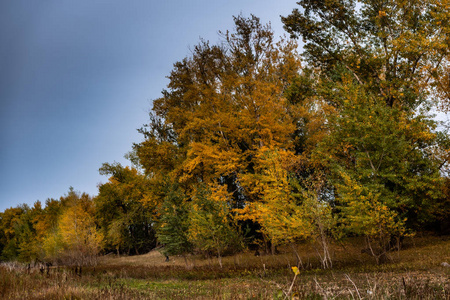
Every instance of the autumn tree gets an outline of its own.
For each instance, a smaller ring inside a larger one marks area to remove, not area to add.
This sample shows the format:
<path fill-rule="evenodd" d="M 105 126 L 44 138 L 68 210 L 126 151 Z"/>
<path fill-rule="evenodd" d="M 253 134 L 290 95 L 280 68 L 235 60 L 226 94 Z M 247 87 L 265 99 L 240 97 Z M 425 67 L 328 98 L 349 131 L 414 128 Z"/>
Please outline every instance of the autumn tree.
<path fill-rule="evenodd" d="M 259 195 L 252 193 L 255 177 L 246 175 L 253 174 L 257 163 L 255 158 L 264 146 L 293 150 L 292 137 L 295 131 L 296 115 L 284 97 L 284 92 L 298 72 L 300 66 L 296 53 L 297 44 L 284 38 L 276 42 L 270 26 L 261 24 L 257 17 L 246 18 L 239 16 L 234 18 L 235 26 L 233 31 L 221 32 L 221 44 L 213 45 L 203 40 L 192 49 L 192 55 L 174 64 L 174 68 L 168 77 L 170 81 L 161 98 L 154 100 L 150 124 L 142 129 L 146 139 L 135 147 L 139 160 L 155 187 L 164 176 L 168 176 L 179 183 L 188 198 L 192 197 L 196 186 L 201 183 L 211 187 L 223 186 L 230 195 L 228 206 L 237 214 L 247 213 L 241 210 L 250 202 L 259 201 Z M 162 198 L 155 188 L 153 200 L 161 202 Z"/>
<path fill-rule="evenodd" d="M 337 189 L 339 193 L 340 208 L 343 216 L 341 225 L 347 234 L 355 234 L 364 236 L 367 248 L 363 251 L 373 256 L 378 264 L 387 261 L 389 257 L 388 254 L 392 247 L 393 238 L 397 238 L 397 246 L 399 246 L 399 239 L 407 234 L 407 229 L 405 225 L 407 218 L 402 219 L 399 213 L 390 207 L 383 198 L 382 191 L 364 185 L 359 182 L 354 180 L 346 174 L 341 174 L 343 180 L 343 184 L 337 184 Z"/>
<path fill-rule="evenodd" d="M 46 259 L 52 261 L 66 264 L 85 265 L 95 264 L 97 256 L 101 249 L 103 236 L 98 230 L 94 217 L 94 204 L 90 196 L 86 194 L 80 194 L 71 189 L 65 197 L 61 197 L 61 202 L 65 204 L 58 217 L 57 226 L 48 232 L 44 240 L 43 247 L 46 253 Z"/>
<path fill-rule="evenodd" d="M 23 205 L 24 212 L 16 224 L 14 228 L 16 236 L 18 250 L 18 254 L 17 259 L 23 262 L 30 262 L 43 259 L 43 253 L 39 238 L 41 233 L 38 231 L 37 224 L 44 214 L 45 212 L 41 205 L 40 201 L 36 201 L 31 208 L 27 205 Z"/>
<path fill-rule="evenodd" d="M 339 78 L 339 70 L 346 70 L 358 84 L 365 86 L 368 92 L 374 95 L 388 106 L 414 110 L 430 100 L 428 96 L 445 84 L 450 48 L 450 4 L 448 0 L 402 1 L 398 0 L 374 1 L 335 0 L 331 1 L 302 0 L 298 2 L 300 9 L 294 9 L 290 15 L 282 18 L 286 30 L 294 37 L 301 37 L 305 42 L 303 55 L 311 68 L 317 68 L 322 72 L 321 79 L 331 85 Z M 448 101 L 448 94 L 443 91 L 440 94 L 442 100 Z M 329 101 L 333 102 L 333 95 L 329 94 Z"/>
<path fill-rule="evenodd" d="M 67 197 L 61 197 L 60 200 L 52 199 L 50 198 L 45 201 L 45 206 L 40 214 L 36 215 L 33 220 L 33 227 L 35 231 L 34 237 L 36 244 L 36 249 L 39 253 L 38 257 L 41 261 L 45 259 L 46 254 L 43 246 L 46 238 L 54 232 L 57 231 L 58 221 L 62 212 L 65 207 Z M 69 190 L 69 194 L 74 193 L 73 189 Z"/>
<path fill-rule="evenodd" d="M 213 194 L 210 188 L 200 184 L 196 189 L 194 196 L 190 205 L 189 217 L 188 240 L 199 250 L 208 255 L 212 254 L 217 255 L 221 268 L 222 266 L 222 257 L 226 252 L 234 253 L 243 249 L 243 241 L 236 225 L 236 223 L 231 217 L 229 201 L 227 199 L 230 195 L 221 187 L 215 187 L 222 190 L 217 191 Z"/>
<path fill-rule="evenodd" d="M 351 73 L 342 76 L 342 83 L 334 85 L 338 94 L 343 95 L 339 107 L 328 112 L 326 128 L 328 133 L 321 141 L 313 152 L 311 158 L 320 162 L 328 171 L 328 179 L 334 187 L 334 204 L 341 213 L 341 224 L 345 224 L 345 231 L 366 235 L 367 247 L 378 262 L 385 260 L 387 252 L 392 248 L 392 242 L 405 234 L 410 229 L 421 229 L 424 223 L 431 221 L 436 201 L 440 198 L 440 187 L 442 180 L 439 170 L 442 161 L 433 154 L 435 148 L 439 146 L 434 129 L 434 122 L 422 115 L 418 115 L 398 107 L 390 107 L 352 80 Z"/>
<path fill-rule="evenodd" d="M 93 211 L 93 204 L 91 200 L 85 201 L 82 198 L 80 202 L 66 209 L 61 216 L 58 225 L 59 233 L 64 247 L 62 255 L 62 260 L 73 264 L 82 265 L 90 265 L 96 263 L 97 256 L 101 249 L 102 241 L 103 237 L 97 229 L 94 218 Z"/>
<path fill-rule="evenodd" d="M 262 231 L 276 245 L 291 245 L 297 257 L 299 265 L 303 265 L 301 259 L 294 246 L 297 242 L 310 242 L 316 249 L 323 267 L 328 268 L 332 266 L 332 259 L 329 249 L 332 230 L 336 223 L 332 213 L 332 208 L 330 203 L 321 197 L 324 190 L 323 183 L 316 179 L 302 177 L 292 172 L 288 172 L 287 164 L 294 158 L 292 154 L 267 148 L 258 158 L 260 162 L 258 169 L 258 183 L 256 187 L 261 195 L 261 201 L 248 206 L 247 209 L 255 211 L 251 214 L 262 227 Z"/>
<path fill-rule="evenodd" d="M 18 260 L 23 262 L 44 261 L 48 255 L 44 247 L 47 239 L 57 231 L 58 221 L 62 212 L 66 204 L 73 201 L 71 199 L 78 197 L 72 188 L 66 197 L 63 197 L 59 200 L 51 199 L 47 199 L 44 208 L 40 201 L 36 201 L 32 207 L 25 204 L 5 210 L 0 218 L 0 244 L 3 250 L 2 258 L 6 260 Z"/>
<path fill-rule="evenodd" d="M 26 207 L 22 206 L 19 206 L 14 208 L 12 207 L 7 209 L 1 213 L 0 218 L 0 244 L 2 248 L 1 256 L 1 260 L 11 260 L 17 258 L 18 254 L 18 242 L 16 238 L 16 233 L 15 229 L 22 215 L 26 212 Z"/>
<path fill-rule="evenodd" d="M 445 80 L 444 70 L 448 65 L 450 8 L 448 1 L 362 1 L 342 0 L 326 1 L 304 0 L 297 2 L 301 7 L 282 19 L 288 32 L 294 37 L 302 37 L 305 44 L 303 56 L 307 64 L 291 90 L 291 100 L 299 102 L 309 101 L 315 103 L 316 115 L 321 115 L 323 120 L 319 130 L 324 134 L 309 153 L 309 160 L 327 170 L 329 183 L 333 186 L 333 201 L 342 218 L 351 223 L 350 227 L 371 239 L 376 238 L 379 250 L 373 252 L 385 253 L 392 237 L 402 235 L 406 228 L 420 228 L 423 223 L 430 220 L 430 209 L 439 198 L 440 170 L 445 158 L 435 154 L 441 146 L 434 122 L 427 113 L 439 100 L 443 103 L 448 100 L 440 87 Z M 379 214 L 380 223 L 369 225 L 371 216 Z M 377 234 L 373 232 L 374 228 L 379 228 Z"/>
<path fill-rule="evenodd" d="M 297 140 L 308 140 L 302 144 L 315 146 L 314 142 L 322 137 L 324 120 L 319 117 L 330 113 L 324 102 L 339 112 L 339 108 L 346 97 L 345 90 L 335 86 L 349 79 L 347 75 L 368 94 L 389 106 L 413 113 L 425 113 L 439 102 L 445 107 L 449 102 L 448 84 L 450 29 L 450 7 L 448 1 L 403 1 L 391 0 L 382 2 L 376 1 L 335 0 L 329 1 L 303 0 L 297 2 L 300 7 L 293 10 L 291 14 L 282 18 L 286 30 L 295 38 L 302 38 L 304 43 L 302 57 L 305 62 L 300 76 L 295 79 L 288 91 L 287 96 L 290 102 L 299 103 L 303 110 L 313 105 L 313 112 L 320 112 L 301 119 L 302 126 L 297 129 Z M 308 132 L 308 126 L 317 133 Z M 309 139 L 304 135 L 315 136 Z M 300 146 L 299 151 L 305 151 Z"/>
<path fill-rule="evenodd" d="M 42 258 L 42 253 L 40 245 L 36 237 L 37 233 L 36 228 L 36 224 L 38 220 L 44 212 L 42 208 L 41 203 L 38 201 L 31 207 L 26 204 L 19 205 L 15 208 L 9 208 L 2 213 L 0 217 L 0 244 L 2 247 L 2 259 L 9 260 L 16 260 L 28 263 Z"/>
<path fill-rule="evenodd" d="M 105 163 L 100 169 L 100 173 L 104 175 L 110 175 L 109 181 L 99 186 L 99 194 L 94 200 L 95 204 L 96 218 L 100 224 L 101 230 L 105 239 L 105 246 L 111 249 L 115 249 L 118 253 L 122 252 L 138 254 L 149 251 L 156 246 L 155 227 L 154 229 L 156 208 L 149 206 L 150 201 L 147 201 L 149 190 L 149 183 L 146 177 L 135 168 L 125 167 L 119 164 L 109 164 Z"/>

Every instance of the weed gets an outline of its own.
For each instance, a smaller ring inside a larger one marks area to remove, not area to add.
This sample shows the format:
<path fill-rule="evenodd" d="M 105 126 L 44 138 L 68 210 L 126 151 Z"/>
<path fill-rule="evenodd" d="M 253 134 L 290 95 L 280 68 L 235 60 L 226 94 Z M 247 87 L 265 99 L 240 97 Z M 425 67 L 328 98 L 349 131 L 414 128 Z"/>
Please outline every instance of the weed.
<path fill-rule="evenodd" d="M 303 255 L 304 269 L 300 270 L 296 269 L 296 255 L 288 250 L 280 254 L 256 257 L 249 253 L 242 253 L 232 257 L 223 257 L 222 268 L 201 257 L 189 257 L 196 265 L 187 271 L 182 259 L 173 256 L 168 263 L 163 256 L 156 251 L 140 256 L 111 258 L 110 256 L 100 259 L 100 265 L 84 268 L 82 276 L 77 275 L 72 269 L 63 267 L 53 267 L 48 274 L 40 272 L 38 268 L 27 269 L 24 265 L 16 263 L 0 263 L 0 299 L 249 299 L 450 299 L 450 269 L 441 265 L 442 261 L 450 261 L 450 242 L 436 237 L 415 238 L 414 244 L 394 254 L 394 262 L 377 266 L 369 257 L 365 258 L 353 241 L 345 245 L 345 250 L 340 246 L 333 246 L 334 270 L 320 270 L 320 263 L 312 256 L 308 257 L 308 245 L 302 245 L 296 250 Z"/>

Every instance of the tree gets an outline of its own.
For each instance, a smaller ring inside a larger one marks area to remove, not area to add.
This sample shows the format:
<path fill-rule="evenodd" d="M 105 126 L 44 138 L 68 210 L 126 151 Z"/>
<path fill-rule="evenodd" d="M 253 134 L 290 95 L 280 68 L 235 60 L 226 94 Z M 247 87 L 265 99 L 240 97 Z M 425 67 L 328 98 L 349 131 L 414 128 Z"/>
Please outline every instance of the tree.
<path fill-rule="evenodd" d="M 437 87 L 441 88 L 441 100 L 449 101 L 448 93 L 443 92 L 442 88 L 445 84 L 446 68 L 448 68 L 450 43 L 450 5 L 448 0 L 403 1 L 399 0 L 375 1 L 334 0 L 330 1 L 302 0 L 298 2 L 302 9 L 294 9 L 290 15 L 282 18 L 286 30 L 294 37 L 302 37 L 305 42 L 303 55 L 311 67 L 320 69 L 322 73 L 321 79 L 331 84 L 340 78 L 335 74 L 340 70 L 349 71 L 356 83 L 366 87 L 368 91 L 390 107 L 401 107 L 405 109 L 414 110 L 428 101 L 428 96 L 435 91 Z M 333 102 L 333 95 L 329 94 L 329 101 Z"/>
<path fill-rule="evenodd" d="M 45 242 L 49 235 L 56 231 L 57 231 L 58 221 L 62 212 L 65 207 L 66 199 L 65 197 L 61 197 L 60 200 L 52 199 L 47 199 L 41 213 L 36 216 L 33 220 L 33 227 L 35 231 L 35 236 L 34 236 L 36 251 L 39 251 L 38 260 L 44 260 L 46 253 L 44 248 Z M 73 190 L 70 190 L 69 193 L 73 193 Z"/>
<path fill-rule="evenodd" d="M 342 174 L 344 181 L 342 185 L 337 185 L 337 189 L 340 194 L 341 209 L 344 216 L 342 220 L 344 228 L 348 232 L 364 236 L 367 247 L 366 252 L 375 258 L 377 264 L 387 261 L 388 257 L 387 255 L 392 247 L 393 238 L 399 238 L 405 236 L 406 230 L 405 223 L 407 219 L 401 219 L 396 211 L 389 207 L 382 197 L 382 193 L 377 190 L 361 184 L 353 180 L 347 174 Z"/>
<path fill-rule="evenodd" d="M 323 191 L 322 183 L 311 178 L 303 178 L 293 173 L 289 174 L 285 165 L 292 159 L 292 155 L 271 149 L 265 149 L 264 153 L 259 157 L 260 163 L 258 186 L 262 195 L 262 200 L 249 208 L 255 211 L 256 220 L 261 224 L 263 233 L 268 236 L 274 245 L 287 244 L 294 244 L 301 241 L 307 241 L 315 245 L 323 267 L 328 268 L 332 266 L 331 256 L 329 250 L 329 240 L 331 236 L 331 232 L 336 223 L 332 213 L 330 202 L 320 198 Z M 300 264 L 302 264 L 300 256 L 293 247 Z"/>
<path fill-rule="evenodd" d="M 91 200 L 82 198 L 79 203 L 67 208 L 63 213 L 60 218 L 58 225 L 59 234 L 63 245 L 63 253 L 60 253 L 62 260 L 68 262 L 69 264 L 84 265 L 91 265 L 96 263 L 96 258 L 101 249 L 101 245 L 103 237 L 99 232 L 95 223 L 93 215 L 93 204 Z"/>
<path fill-rule="evenodd" d="M 442 186 L 444 196 L 442 200 L 437 203 L 437 207 L 434 209 L 437 221 L 438 221 L 438 229 L 441 233 L 446 234 L 450 234 L 450 178 L 446 177 L 448 178 L 445 178 L 443 188 Z"/>
<path fill-rule="evenodd" d="M 198 185 L 190 206 L 189 217 L 188 239 L 195 247 L 209 255 L 211 253 L 217 255 L 221 268 L 222 266 L 222 257 L 226 251 L 232 252 L 236 252 L 242 249 L 242 240 L 233 219 L 231 217 L 229 203 L 227 199 L 229 195 L 223 188 L 212 196 L 211 189 L 203 185 Z"/>
<path fill-rule="evenodd" d="M 16 233 L 15 229 L 21 217 L 21 215 L 25 213 L 24 206 L 18 206 L 18 207 L 6 209 L 0 216 L 0 244 L 2 247 L 1 260 L 12 260 L 18 257 L 18 243 L 16 237 Z"/>
<path fill-rule="evenodd" d="M 372 240 L 376 240 L 379 246 L 377 250 L 370 253 L 383 258 L 392 245 L 392 240 L 401 236 L 406 232 L 405 228 L 414 229 L 422 228 L 424 223 L 431 221 L 434 204 L 440 197 L 440 187 L 442 179 L 439 170 L 442 161 L 433 155 L 433 149 L 438 146 L 433 121 L 398 108 L 387 106 L 366 90 L 349 80 L 337 88 L 343 89 L 342 93 L 347 95 L 342 102 L 339 109 L 329 114 L 327 127 L 329 133 L 318 145 L 313 154 L 313 158 L 320 161 L 329 171 L 329 179 L 335 188 L 335 204 L 341 211 L 342 222 L 353 228 L 354 232 L 367 235 L 369 249 Z M 372 217 L 379 216 L 378 221 Z M 378 230 L 376 235 L 373 230 Z"/>
<path fill-rule="evenodd" d="M 188 198 L 192 198 L 199 183 L 214 187 L 222 185 L 231 196 L 228 200 L 234 214 L 244 214 L 248 211 L 242 210 L 248 203 L 260 201 L 259 195 L 252 192 L 255 181 L 253 174 L 257 164 L 256 157 L 264 146 L 287 149 L 293 149 L 292 137 L 296 127 L 296 115 L 284 96 L 284 92 L 298 72 L 300 65 L 295 52 L 297 46 L 293 41 L 282 39 L 276 43 L 270 26 L 262 25 L 257 17 L 246 18 L 239 16 L 234 18 L 235 30 L 221 33 L 222 42 L 218 45 L 212 45 L 206 41 L 202 41 L 192 49 L 192 55 L 174 64 L 174 68 L 168 77 L 170 81 L 167 90 L 163 91 L 162 97 L 154 101 L 150 124 L 141 130 L 146 140 L 134 147 L 140 162 L 154 187 L 151 199 L 161 204 L 162 198 L 158 189 L 164 177 L 169 177 L 178 184 Z M 211 197 L 215 197 L 213 188 Z"/>
<path fill-rule="evenodd" d="M 173 255 L 182 255 L 185 259 L 187 266 L 188 264 L 186 254 L 191 253 L 193 249 L 193 244 L 188 240 L 189 220 L 189 208 L 186 202 L 186 197 L 180 188 L 178 184 L 172 182 L 167 178 L 164 185 L 162 188 L 165 195 L 164 200 L 159 212 L 160 216 L 157 231 L 157 236 L 158 240 L 164 247 L 163 252 L 166 256 Z"/>
<path fill-rule="evenodd" d="M 87 265 L 95 264 L 97 256 L 101 249 L 103 237 L 98 230 L 94 217 L 94 204 L 90 196 L 84 193 L 80 195 L 71 188 L 66 196 L 60 198 L 60 204 L 61 206 L 55 227 L 50 227 L 43 241 L 43 248 L 45 252 L 45 259 L 52 261 L 66 264 Z M 48 210 L 53 210 L 54 204 L 51 200 L 52 205 Z"/>
<path fill-rule="evenodd" d="M 350 172 L 352 177 L 365 184 L 380 185 L 384 191 L 382 196 L 391 208 L 403 210 L 404 217 L 410 218 L 410 225 L 421 220 L 426 220 L 428 211 L 432 201 L 440 195 L 436 190 L 440 179 L 439 167 L 442 161 L 433 155 L 433 148 L 438 147 L 437 136 L 433 131 L 435 123 L 421 115 L 416 116 L 412 113 L 403 111 L 399 109 L 387 107 L 358 87 L 352 86 L 344 88 L 348 96 L 341 107 L 339 114 L 330 115 L 329 122 L 330 133 L 317 150 L 317 155 L 322 156 L 329 166 L 339 166 Z M 402 209 L 396 206 L 404 206 Z"/>
<path fill-rule="evenodd" d="M 371 252 L 380 259 L 390 247 L 393 238 L 403 235 L 408 229 L 417 229 L 431 220 L 433 207 L 440 197 L 441 176 L 440 169 L 448 159 L 438 149 L 442 149 L 436 130 L 436 123 L 426 114 L 437 101 L 448 102 L 448 95 L 441 85 L 446 80 L 445 71 L 448 67 L 450 6 L 448 1 L 364 1 L 342 0 L 325 1 L 304 0 L 297 2 L 301 7 L 282 19 L 288 32 L 294 37 L 302 37 L 305 43 L 303 56 L 308 64 L 290 89 L 290 101 L 315 103 L 315 109 L 315 120 L 322 120 L 321 129 L 322 135 L 308 155 L 309 162 L 325 170 L 333 191 L 332 196 L 336 212 L 340 212 L 341 224 L 345 224 L 355 233 L 366 235 L 370 247 L 375 241 L 379 249 Z"/>
<path fill-rule="evenodd" d="M 37 224 L 43 215 L 44 211 L 39 200 L 38 202 L 37 200 L 31 208 L 26 205 L 22 205 L 24 212 L 14 227 L 14 231 L 15 229 L 18 251 L 18 255 L 17 260 L 24 262 L 28 262 L 39 260 L 43 258 L 43 254 L 42 250 L 41 245 L 38 238 Z"/>
<path fill-rule="evenodd" d="M 155 230 L 154 226 L 156 214 L 156 207 L 149 205 L 149 201 L 146 200 L 149 193 L 149 183 L 146 177 L 134 168 L 124 167 L 119 164 L 105 164 L 100 169 L 100 173 L 104 175 L 111 175 L 108 182 L 99 186 L 99 194 L 94 200 L 96 213 L 96 218 L 99 222 L 101 230 L 105 238 L 105 244 L 108 248 L 115 249 L 118 253 L 125 250 L 128 254 L 133 253 L 138 254 L 144 252 L 148 252 L 156 246 Z"/>

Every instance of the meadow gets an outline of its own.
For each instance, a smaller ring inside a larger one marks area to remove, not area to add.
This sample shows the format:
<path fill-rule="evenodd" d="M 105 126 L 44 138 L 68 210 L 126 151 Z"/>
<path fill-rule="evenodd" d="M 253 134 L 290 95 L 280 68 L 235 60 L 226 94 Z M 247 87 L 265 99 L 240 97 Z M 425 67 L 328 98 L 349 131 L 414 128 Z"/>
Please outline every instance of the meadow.
<path fill-rule="evenodd" d="M 298 265 L 297 259 L 290 248 L 280 248 L 278 254 L 255 256 L 252 251 L 222 258 L 223 267 L 221 268 L 216 258 L 207 258 L 200 256 L 187 256 L 187 264 L 183 257 L 171 257 L 168 262 L 160 252 L 155 250 L 143 255 L 125 256 L 107 255 L 100 257 L 99 262 L 95 267 L 85 267 L 81 270 L 66 266 L 52 266 L 47 270 L 16 263 L 2 263 L 0 269 L 0 299 L 7 299 L 450 299 L 450 266 L 446 266 L 445 262 L 450 263 L 450 237 L 426 236 L 405 239 L 402 250 L 390 253 L 390 262 L 378 266 L 371 257 L 361 251 L 360 239 L 349 240 L 345 243 L 333 245 L 333 268 L 326 270 L 321 269 L 315 250 L 311 245 L 299 245 L 297 250 L 301 257 L 303 265 L 297 277 L 292 268 Z"/>

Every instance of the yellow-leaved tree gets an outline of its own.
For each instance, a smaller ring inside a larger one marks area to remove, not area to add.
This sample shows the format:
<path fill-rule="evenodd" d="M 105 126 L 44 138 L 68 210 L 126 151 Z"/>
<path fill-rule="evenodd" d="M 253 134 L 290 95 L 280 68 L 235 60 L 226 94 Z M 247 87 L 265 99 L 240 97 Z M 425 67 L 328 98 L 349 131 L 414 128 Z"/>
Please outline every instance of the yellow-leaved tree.
<path fill-rule="evenodd" d="M 323 268 L 332 268 L 332 259 L 329 249 L 330 240 L 335 222 L 330 203 L 322 197 L 323 188 L 317 179 L 301 178 L 295 174 L 288 172 L 286 166 L 294 155 L 281 151 L 265 148 L 263 153 L 258 158 L 260 162 L 257 175 L 259 179 L 256 187 L 261 195 L 262 200 L 246 207 L 262 227 L 262 231 L 275 245 L 290 244 L 297 256 L 299 265 L 303 265 L 301 259 L 294 246 L 295 242 L 304 241 L 310 242 L 315 247 Z"/>
<path fill-rule="evenodd" d="M 393 238 L 399 238 L 405 236 L 406 232 L 405 219 L 401 219 L 398 213 L 389 207 L 382 198 L 382 193 L 360 183 L 352 179 L 349 175 L 342 173 L 343 183 L 336 186 L 337 190 L 340 195 L 341 209 L 344 216 L 342 224 L 349 232 L 364 236 L 367 247 L 364 251 L 373 256 L 378 264 L 387 261 L 389 252 L 392 247 Z"/>
<path fill-rule="evenodd" d="M 149 195 L 148 199 L 154 206 L 165 198 L 159 192 L 162 180 L 166 175 L 179 184 L 188 199 L 193 197 L 199 183 L 213 187 L 222 186 L 230 196 L 226 200 L 231 213 L 247 219 L 254 219 L 245 208 L 250 203 L 260 201 L 259 195 L 252 191 L 257 179 L 254 175 L 258 162 L 256 158 L 263 147 L 271 147 L 277 149 L 293 149 L 297 115 L 294 107 L 285 99 L 284 92 L 300 69 L 300 62 L 296 52 L 297 44 L 284 38 L 276 42 L 270 26 L 261 24 L 258 18 L 254 16 L 247 18 L 239 16 L 234 18 L 235 26 L 234 30 L 221 33 L 222 42 L 215 46 L 204 40 L 192 49 L 192 55 L 174 64 L 174 68 L 168 77 L 170 82 L 162 97 L 154 101 L 150 124 L 141 130 L 147 139 L 134 147 L 140 164 L 143 166 L 154 189 L 153 196 Z M 222 189 L 213 188 L 210 192 L 213 199 L 217 191 Z"/>
<path fill-rule="evenodd" d="M 96 263 L 97 256 L 101 249 L 103 237 L 97 228 L 94 217 L 94 209 L 92 199 L 86 194 L 79 196 L 71 190 L 72 195 L 71 200 L 63 210 L 58 220 L 57 227 L 50 231 L 44 240 L 44 249 L 46 253 L 46 258 L 59 263 L 82 266 L 83 265 L 91 265 Z"/>
<path fill-rule="evenodd" d="M 208 256 L 212 254 L 217 255 L 220 267 L 222 267 L 222 257 L 226 252 L 231 253 L 235 253 L 243 249 L 243 242 L 239 234 L 235 221 L 231 218 L 229 200 L 229 195 L 223 187 L 217 187 L 213 194 L 213 189 L 204 185 L 199 185 L 194 195 L 189 213 L 189 219 L 188 240 L 196 247 Z"/>

